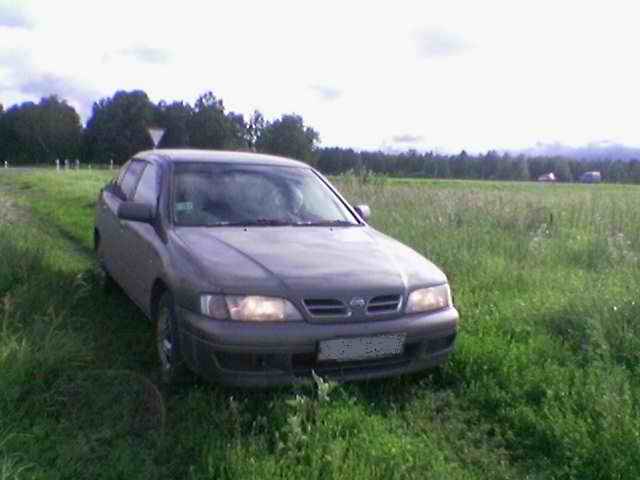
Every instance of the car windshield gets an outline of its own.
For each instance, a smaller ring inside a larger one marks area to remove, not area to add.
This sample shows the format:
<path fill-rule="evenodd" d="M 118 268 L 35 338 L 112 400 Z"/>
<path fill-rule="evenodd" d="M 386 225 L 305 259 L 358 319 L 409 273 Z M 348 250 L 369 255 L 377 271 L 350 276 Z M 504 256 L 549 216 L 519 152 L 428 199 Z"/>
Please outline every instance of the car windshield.
<path fill-rule="evenodd" d="M 182 226 L 245 226 L 249 225 L 266 226 L 292 225 L 299 226 L 350 226 L 359 224 L 343 203 L 310 168 L 255 165 L 239 165 L 216 163 L 181 163 L 175 165 L 173 185 L 173 208 L 175 224 Z"/>

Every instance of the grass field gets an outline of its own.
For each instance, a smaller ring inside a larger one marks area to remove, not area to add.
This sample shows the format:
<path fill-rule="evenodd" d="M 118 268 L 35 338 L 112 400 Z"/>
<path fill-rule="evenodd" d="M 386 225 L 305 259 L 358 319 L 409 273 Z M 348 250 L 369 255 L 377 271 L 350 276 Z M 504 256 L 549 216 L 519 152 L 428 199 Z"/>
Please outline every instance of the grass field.
<path fill-rule="evenodd" d="M 120 291 L 103 292 L 92 251 L 93 210 L 98 190 L 108 180 L 109 172 L 0 174 L 0 479 L 62 478 L 306 478 L 390 479 L 399 478 L 460 479 L 632 479 L 640 477 L 640 207 L 640 188 L 625 186 L 542 185 L 530 183 L 394 180 L 362 184 L 350 176 L 336 180 L 349 200 L 372 205 L 374 226 L 408 244 L 440 265 L 448 274 L 462 319 L 457 351 L 447 366 L 432 373 L 374 382 L 336 386 L 324 384 L 265 392 L 231 390 L 201 382 L 174 389 L 158 388 L 152 327 Z"/>

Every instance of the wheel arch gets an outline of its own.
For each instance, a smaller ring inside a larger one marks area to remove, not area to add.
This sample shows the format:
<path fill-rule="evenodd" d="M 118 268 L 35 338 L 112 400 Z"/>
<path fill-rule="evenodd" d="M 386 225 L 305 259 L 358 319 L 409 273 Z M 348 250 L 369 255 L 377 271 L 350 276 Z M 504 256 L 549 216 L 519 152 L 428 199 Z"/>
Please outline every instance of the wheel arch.
<path fill-rule="evenodd" d="M 168 286 L 165 281 L 161 278 L 156 278 L 154 282 L 151 290 L 150 301 L 150 314 L 152 320 L 156 319 L 159 303 L 161 298 L 164 293 L 170 291 Z"/>

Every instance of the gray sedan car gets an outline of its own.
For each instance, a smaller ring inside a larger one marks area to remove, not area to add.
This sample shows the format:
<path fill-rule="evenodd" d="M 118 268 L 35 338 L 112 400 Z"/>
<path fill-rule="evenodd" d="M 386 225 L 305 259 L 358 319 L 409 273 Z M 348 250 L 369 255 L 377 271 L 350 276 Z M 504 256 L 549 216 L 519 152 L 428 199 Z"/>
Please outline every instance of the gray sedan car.
<path fill-rule="evenodd" d="M 230 385 L 254 387 L 296 383 L 310 378 L 312 372 L 338 380 L 372 379 L 417 371 L 443 363 L 454 347 L 458 318 L 445 275 L 421 255 L 367 225 L 368 206 L 352 207 L 322 175 L 308 165 L 285 158 L 249 153 L 187 150 L 154 150 L 137 154 L 123 166 L 118 176 L 101 191 L 97 205 L 94 245 L 102 268 L 157 326 L 157 344 L 163 380 L 177 382 L 189 369 L 208 379 Z"/>

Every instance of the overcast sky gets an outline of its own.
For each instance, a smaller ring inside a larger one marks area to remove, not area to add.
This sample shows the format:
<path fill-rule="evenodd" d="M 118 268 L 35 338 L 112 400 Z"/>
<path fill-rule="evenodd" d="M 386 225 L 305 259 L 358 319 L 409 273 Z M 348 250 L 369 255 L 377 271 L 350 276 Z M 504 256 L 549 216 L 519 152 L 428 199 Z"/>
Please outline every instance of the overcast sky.
<path fill-rule="evenodd" d="M 284 113 L 297 113 L 320 132 L 322 144 L 365 148 L 412 148 L 448 151 L 523 148 L 543 141 L 577 145 L 601 141 L 640 145 L 640 1 L 503 0 L 383 1 L 195 1 L 0 0 L 0 104 L 8 105 L 54 93 L 66 98 L 86 119 L 93 101 L 122 89 L 144 89 L 153 101 L 182 99 L 191 102 L 208 89 L 223 99 L 227 109 L 248 115 L 257 108 L 269 119 Z"/>

